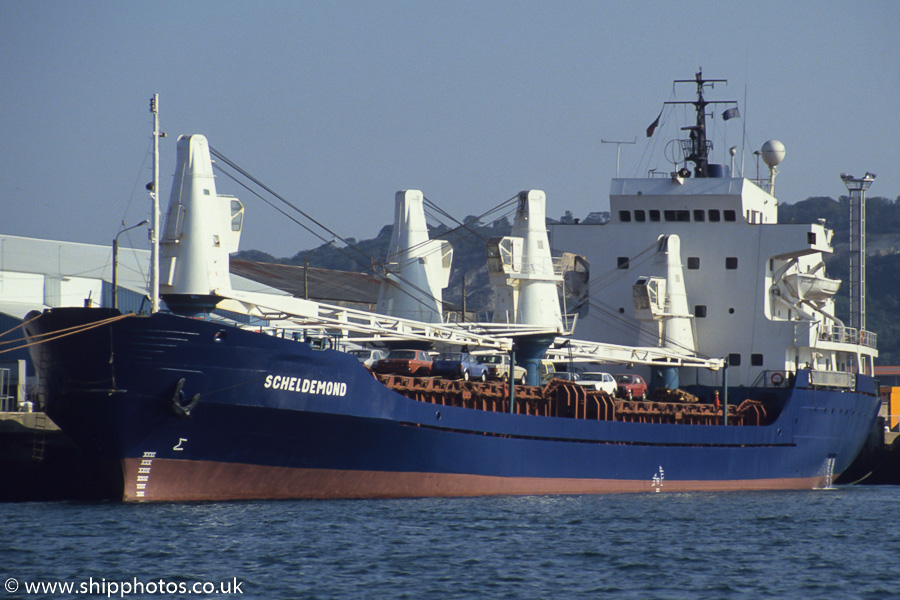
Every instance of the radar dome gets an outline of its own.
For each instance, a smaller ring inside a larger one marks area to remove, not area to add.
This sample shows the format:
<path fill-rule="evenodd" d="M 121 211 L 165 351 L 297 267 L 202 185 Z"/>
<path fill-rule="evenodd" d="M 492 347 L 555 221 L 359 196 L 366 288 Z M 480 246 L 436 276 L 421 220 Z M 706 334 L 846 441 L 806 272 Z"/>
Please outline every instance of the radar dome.
<path fill-rule="evenodd" d="M 762 145 L 761 153 L 763 160 L 768 166 L 773 167 L 778 165 L 783 161 L 785 154 L 785 147 L 779 140 L 769 140 Z"/>

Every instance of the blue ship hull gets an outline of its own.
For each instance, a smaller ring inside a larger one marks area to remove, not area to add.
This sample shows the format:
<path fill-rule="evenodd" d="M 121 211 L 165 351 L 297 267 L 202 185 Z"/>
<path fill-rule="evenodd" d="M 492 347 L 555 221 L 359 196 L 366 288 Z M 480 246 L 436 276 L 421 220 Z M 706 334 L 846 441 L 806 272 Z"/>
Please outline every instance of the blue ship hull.
<path fill-rule="evenodd" d="M 811 387 L 807 371 L 798 372 L 793 386 L 777 396 L 778 416 L 769 425 L 705 425 L 642 423 L 515 414 L 433 404 L 405 397 L 382 384 L 351 355 L 216 323 L 166 314 L 147 316 L 125 315 L 106 309 L 63 308 L 50 310 L 26 326 L 31 337 L 95 323 L 92 329 L 31 347 L 51 418 L 79 444 L 122 462 L 122 499 L 130 501 L 439 496 L 813 488 L 826 485 L 852 463 L 875 421 L 879 404 L 873 379 L 858 375 L 854 391 Z"/>

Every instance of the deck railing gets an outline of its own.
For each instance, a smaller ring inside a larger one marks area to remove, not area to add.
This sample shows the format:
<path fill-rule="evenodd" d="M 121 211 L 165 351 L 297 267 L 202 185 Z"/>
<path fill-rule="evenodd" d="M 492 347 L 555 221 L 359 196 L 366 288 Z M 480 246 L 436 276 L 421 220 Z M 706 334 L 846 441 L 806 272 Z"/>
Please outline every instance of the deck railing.
<path fill-rule="evenodd" d="M 855 389 L 856 385 L 856 374 L 852 373 L 831 371 L 810 371 L 810 385 L 818 387 L 843 388 L 846 389 Z"/>
<path fill-rule="evenodd" d="M 820 340 L 841 343 L 847 343 L 864 346 L 872 348 L 877 348 L 877 334 L 873 332 L 865 330 L 859 330 L 855 328 L 837 325 L 834 325 L 829 328 L 824 329 L 820 336 Z"/>

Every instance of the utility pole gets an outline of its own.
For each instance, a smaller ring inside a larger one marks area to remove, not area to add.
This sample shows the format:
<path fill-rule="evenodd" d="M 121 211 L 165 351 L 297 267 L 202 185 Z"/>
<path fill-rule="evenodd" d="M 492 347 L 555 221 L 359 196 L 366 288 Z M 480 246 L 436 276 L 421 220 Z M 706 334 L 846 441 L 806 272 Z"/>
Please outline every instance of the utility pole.
<path fill-rule="evenodd" d="M 461 322 L 466 322 L 467 300 L 467 273 L 464 273 L 462 280 L 462 313 Z"/>

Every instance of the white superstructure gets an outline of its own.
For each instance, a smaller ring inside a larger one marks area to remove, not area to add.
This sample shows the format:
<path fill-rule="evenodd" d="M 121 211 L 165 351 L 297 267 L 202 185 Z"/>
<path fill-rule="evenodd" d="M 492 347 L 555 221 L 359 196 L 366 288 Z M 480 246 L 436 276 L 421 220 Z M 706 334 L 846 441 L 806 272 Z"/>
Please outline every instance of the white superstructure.
<path fill-rule="evenodd" d="M 664 345 L 671 336 L 665 328 L 648 325 L 647 313 L 637 304 L 637 284 L 661 277 L 654 258 L 662 237 L 679 238 L 684 295 L 699 356 L 728 358 L 730 385 L 750 385 L 766 373 L 790 373 L 807 366 L 819 372 L 873 372 L 873 361 L 877 354 L 874 334 L 845 327 L 835 316 L 834 297 L 840 282 L 827 277 L 822 256 L 832 252 L 831 232 L 821 224 L 777 224 L 777 199 L 751 181 L 741 177 L 708 176 L 728 172 L 702 157 L 703 173 L 695 156 L 684 157 L 698 165 L 693 176 L 686 167 L 662 177 L 613 180 L 610 189 L 611 221 L 606 225 L 556 224 L 550 230 L 554 250 L 579 253 L 590 262 L 590 302 L 587 315 L 580 315 L 575 334 L 577 338 L 633 345 Z M 698 383 L 715 383 L 716 374 L 697 370 Z M 678 344 L 690 344 L 683 331 L 684 319 Z M 766 148 L 777 147 L 783 157 L 783 145 L 769 141 Z M 702 125 L 689 127 L 692 137 Z"/>

